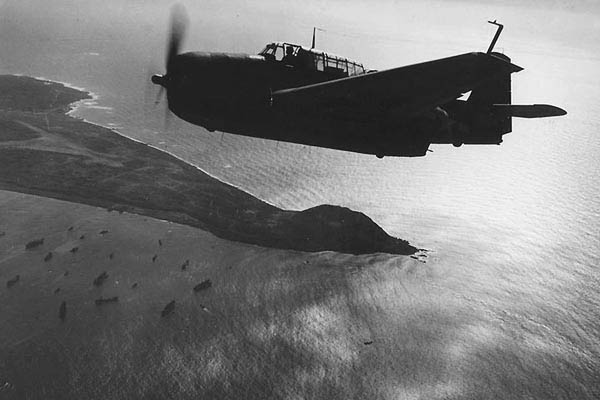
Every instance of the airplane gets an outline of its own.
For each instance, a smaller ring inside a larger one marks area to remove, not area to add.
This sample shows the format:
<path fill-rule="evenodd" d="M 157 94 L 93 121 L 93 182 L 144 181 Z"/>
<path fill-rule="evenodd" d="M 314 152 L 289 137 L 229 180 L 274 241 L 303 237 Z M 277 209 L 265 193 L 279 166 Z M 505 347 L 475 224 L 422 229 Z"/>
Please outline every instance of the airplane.
<path fill-rule="evenodd" d="M 380 158 L 387 156 L 414 157 L 426 155 L 431 144 L 474 145 L 499 145 L 503 140 L 503 135 L 512 131 L 512 117 L 536 118 L 566 115 L 566 110 L 547 104 L 511 105 L 511 74 L 524 69 L 512 63 L 509 57 L 492 50 L 503 28 L 502 24 L 492 21 L 497 30 L 486 52 L 473 52 L 426 62 L 379 71 L 367 69 L 360 63 L 315 48 L 315 29 L 311 48 L 284 42 L 269 43 L 259 54 L 240 54 L 209 52 L 179 52 L 187 24 L 184 9 L 175 7 L 172 11 L 166 61 L 166 75 L 152 75 L 151 81 L 167 93 L 168 109 L 180 118 L 208 130 L 374 155 Z M 467 100 L 459 98 L 470 91 Z"/>

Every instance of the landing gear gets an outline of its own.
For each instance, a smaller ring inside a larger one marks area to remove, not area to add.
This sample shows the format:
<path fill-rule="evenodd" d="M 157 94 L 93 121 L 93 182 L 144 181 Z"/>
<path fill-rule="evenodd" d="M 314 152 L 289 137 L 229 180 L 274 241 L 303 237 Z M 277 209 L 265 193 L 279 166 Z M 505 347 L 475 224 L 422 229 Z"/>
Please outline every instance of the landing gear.
<path fill-rule="evenodd" d="M 377 153 L 376 156 L 377 158 L 382 159 L 384 156 L 385 155 L 381 153 Z"/>
<path fill-rule="evenodd" d="M 460 122 L 455 125 L 455 126 L 451 128 L 451 132 L 452 144 L 455 147 L 460 147 L 463 145 L 465 136 L 469 135 L 469 128 L 464 124 Z"/>

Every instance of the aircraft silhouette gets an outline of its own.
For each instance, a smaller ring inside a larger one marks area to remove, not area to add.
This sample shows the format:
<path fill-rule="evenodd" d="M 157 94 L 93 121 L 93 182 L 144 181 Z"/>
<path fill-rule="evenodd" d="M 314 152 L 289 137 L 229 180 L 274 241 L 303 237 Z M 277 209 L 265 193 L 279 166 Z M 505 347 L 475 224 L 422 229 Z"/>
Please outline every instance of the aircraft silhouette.
<path fill-rule="evenodd" d="M 208 52 L 188 52 L 179 54 L 187 23 L 184 8 L 173 7 L 171 17 L 171 25 L 166 58 L 166 75 L 152 75 L 151 81 L 166 89 L 169 109 L 180 118 L 207 129 L 248 136 L 383 156 L 425 156 L 431 143 L 452 144 L 457 147 L 466 144 L 501 144 L 503 135 L 512 131 L 512 117 L 534 118 L 563 115 L 567 112 L 550 104 L 511 105 L 511 73 L 523 70 L 504 55 L 492 50 L 504 26 L 494 21 L 487 21 L 499 27 L 486 53 L 474 52 L 417 64 L 380 71 L 366 70 L 362 64 L 314 48 L 314 29 L 311 49 L 289 43 L 270 43 L 257 55 Z M 471 92 L 467 100 L 458 99 L 467 92 Z"/>

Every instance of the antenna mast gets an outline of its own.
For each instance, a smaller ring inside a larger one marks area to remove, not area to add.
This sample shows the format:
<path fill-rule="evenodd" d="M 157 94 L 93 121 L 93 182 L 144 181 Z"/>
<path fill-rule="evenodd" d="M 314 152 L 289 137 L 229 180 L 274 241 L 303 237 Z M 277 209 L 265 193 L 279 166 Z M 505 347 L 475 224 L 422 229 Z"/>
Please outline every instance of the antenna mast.
<path fill-rule="evenodd" d="M 492 21 L 488 21 L 488 23 L 495 25 L 498 27 L 494 37 L 487 51 L 488 54 L 491 53 L 503 29 L 503 25 L 499 23 L 496 22 L 496 20 Z"/>

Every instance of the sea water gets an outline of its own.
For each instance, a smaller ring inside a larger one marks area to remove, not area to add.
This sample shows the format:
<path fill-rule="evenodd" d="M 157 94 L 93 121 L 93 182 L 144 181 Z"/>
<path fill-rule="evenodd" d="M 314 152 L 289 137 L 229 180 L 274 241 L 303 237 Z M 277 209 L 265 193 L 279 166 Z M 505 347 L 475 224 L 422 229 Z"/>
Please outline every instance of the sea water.
<path fill-rule="evenodd" d="M 535 18 L 541 10 L 505 7 L 487 8 L 466 3 L 435 4 L 433 16 L 425 17 L 423 6 L 404 4 L 396 16 L 409 27 L 396 28 L 387 20 L 380 26 L 360 24 L 340 34 L 349 26 L 341 23 L 322 40 L 358 59 L 363 51 L 377 69 L 485 48 L 487 44 L 471 21 L 492 12 L 520 25 L 508 26 L 498 45 L 526 70 L 512 76 L 514 103 L 553 103 L 568 110 L 568 116 L 541 120 L 516 120 L 501 146 L 431 146 L 433 152 L 422 158 L 384 158 L 209 132 L 165 114 L 165 99 L 155 106 L 156 87 L 149 84 L 149 73 L 162 73 L 162 53 L 165 46 L 167 3 L 126 7 L 110 0 L 102 14 L 92 5 L 61 0 L 44 17 L 31 12 L 34 2 L 19 7 L 10 2 L 0 3 L 3 11 L 0 72 L 32 75 L 67 82 L 94 92 L 98 97 L 79 106 L 74 115 L 115 129 L 127 136 L 158 147 L 281 208 L 299 210 L 325 203 L 345 206 L 365 213 L 392 235 L 409 240 L 415 246 L 428 249 L 427 278 L 422 284 L 434 288 L 441 298 L 453 299 L 451 318 L 460 318 L 463 326 L 446 349 L 459 368 L 468 368 L 458 360 L 477 360 L 477 382 L 487 382 L 487 387 L 474 390 L 479 396 L 554 398 L 597 398 L 600 394 L 600 272 L 600 193 L 599 184 L 600 120 L 597 107 L 600 90 L 600 58 L 591 44 L 598 35 L 597 26 L 590 31 L 591 39 L 576 29 L 594 20 L 580 10 L 561 9 L 541 15 L 554 18 L 547 29 L 540 22 L 533 29 L 524 15 Z M 257 52 L 262 44 L 305 29 L 310 18 L 300 12 L 298 24 L 283 7 L 284 18 L 270 7 L 241 8 L 241 13 L 209 3 L 201 11 L 191 6 L 191 21 L 202 26 L 191 31 L 186 49 L 210 49 Z M 455 28 L 443 15 L 461 16 L 465 25 Z M 332 13 L 331 7 L 310 2 L 308 9 Z M 564 37 L 552 30 L 564 16 Z M 346 10 L 338 15 L 345 23 L 353 14 Z M 280 18 L 293 20 L 285 30 L 278 22 Z M 265 17 L 270 24 L 248 23 Z M 314 17 L 325 26 L 326 17 Z M 434 22 L 438 25 L 427 28 L 422 24 Z M 269 37 L 269 27 L 279 37 Z M 384 55 L 372 50 L 379 45 Z"/>

